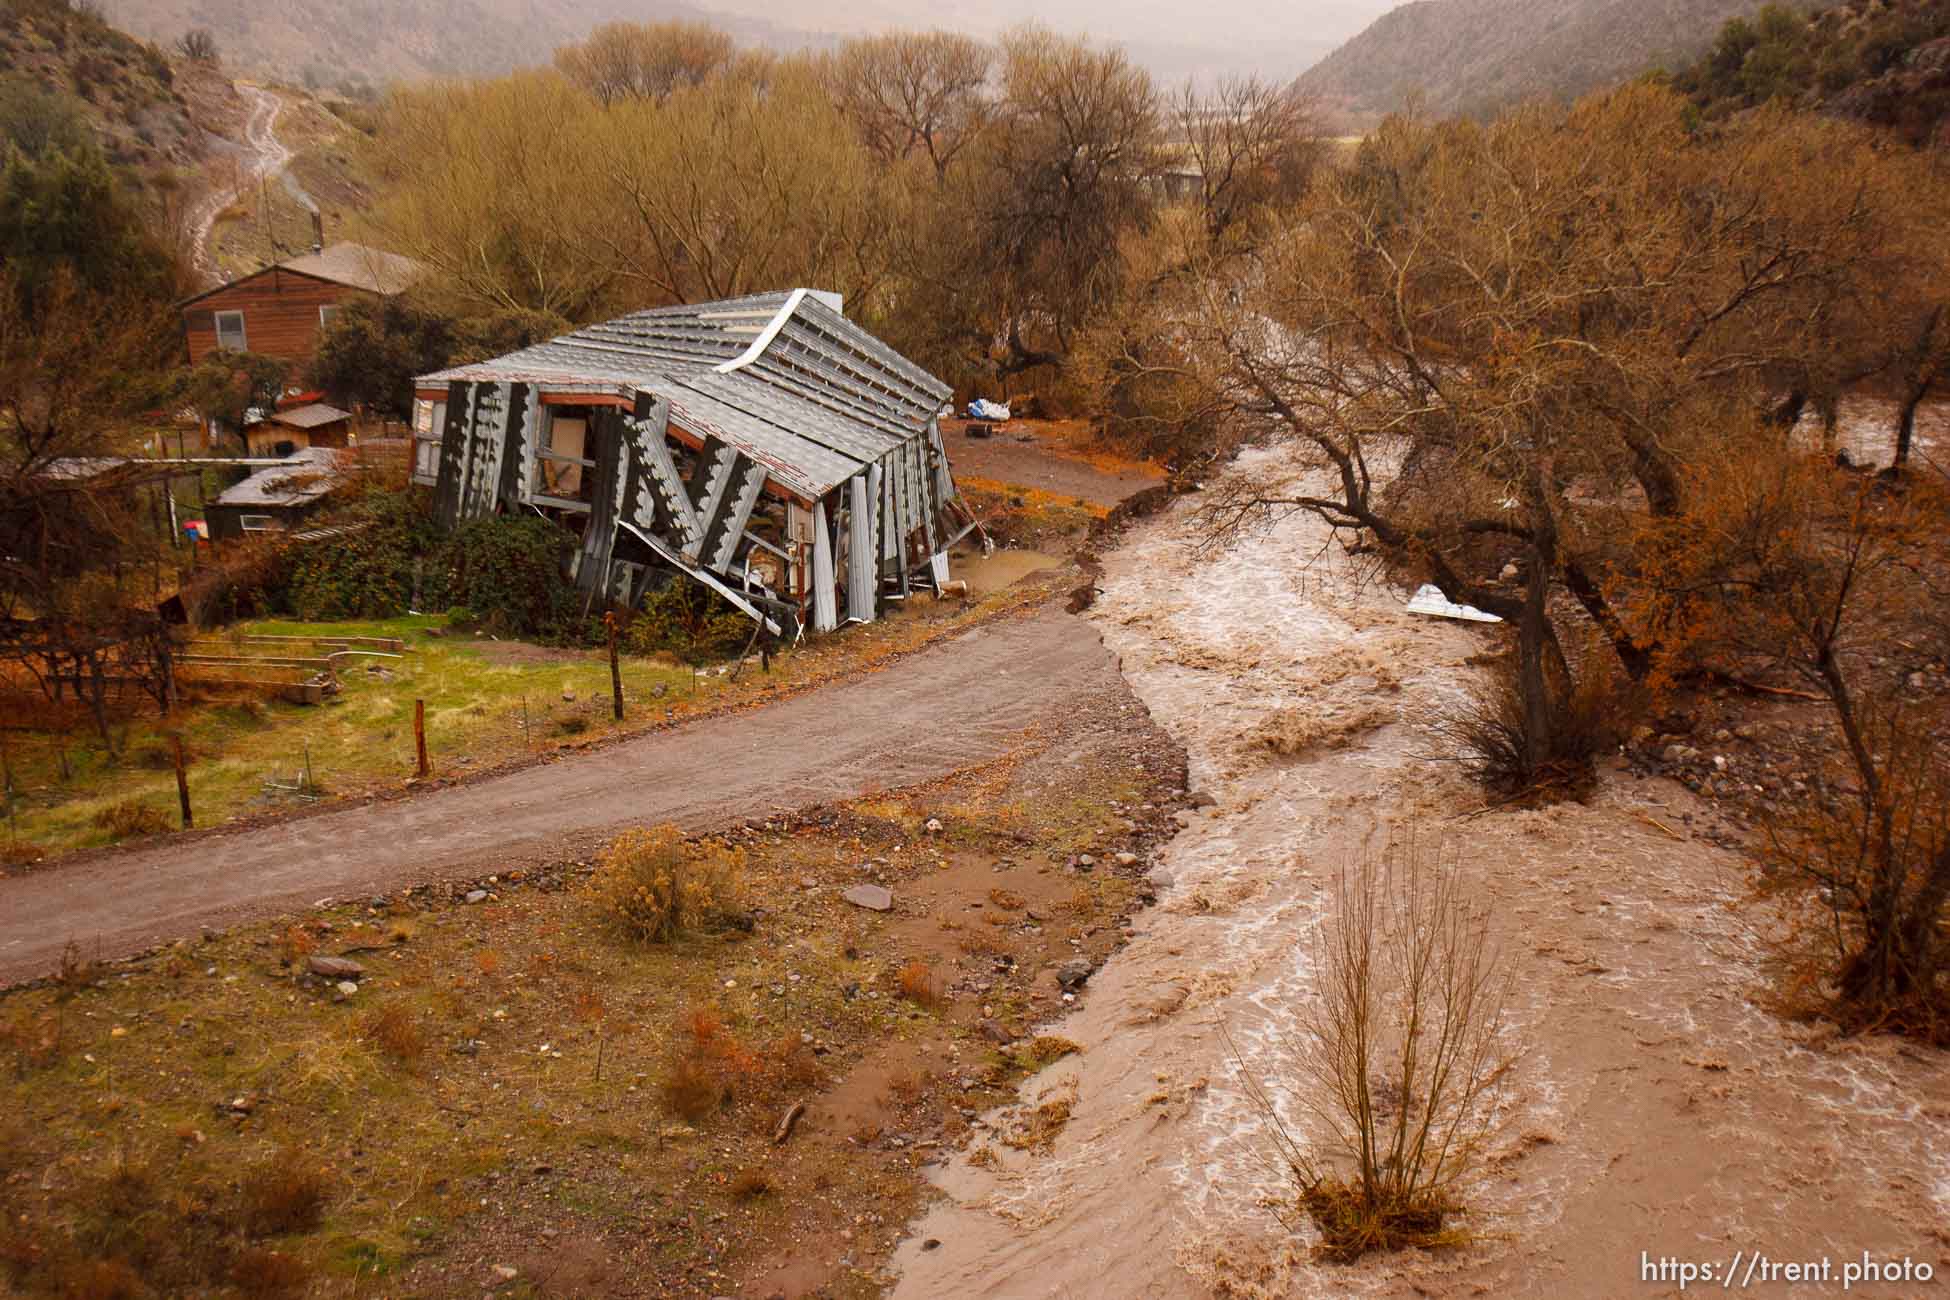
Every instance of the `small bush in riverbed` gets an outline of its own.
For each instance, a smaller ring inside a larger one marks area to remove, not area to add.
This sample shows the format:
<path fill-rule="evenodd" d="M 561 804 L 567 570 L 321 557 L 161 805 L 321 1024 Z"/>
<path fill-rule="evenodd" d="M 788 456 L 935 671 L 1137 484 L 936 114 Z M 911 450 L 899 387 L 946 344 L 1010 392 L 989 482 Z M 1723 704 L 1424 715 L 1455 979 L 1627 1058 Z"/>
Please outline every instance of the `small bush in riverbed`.
<path fill-rule="evenodd" d="M 1319 1232 L 1318 1256 L 1344 1264 L 1374 1250 L 1461 1245 L 1469 1234 L 1454 1222 L 1495 1130 L 1501 1091 L 1516 1054 L 1505 1033 L 1504 1011 L 1509 984 L 1489 939 L 1486 915 L 1470 901 L 1455 867 L 1406 839 L 1390 845 L 1383 858 L 1344 869 L 1336 880 L 1334 918 L 1318 940 L 1319 996 L 1298 1009 L 1302 1029 L 1291 1053 L 1297 1104 L 1314 1120 L 1319 1137 L 1303 1140 L 1287 1126 L 1250 1064 L 1233 1048 L 1245 1092 L 1267 1122 L 1272 1157 L 1290 1174 L 1296 1208 Z"/>
<path fill-rule="evenodd" d="M 622 833 L 602 851 L 591 887 L 597 904 L 630 938 L 640 942 L 661 942 L 722 916 L 736 906 L 744 859 L 742 851 L 712 842 L 688 843 L 676 827 L 668 824 Z"/>

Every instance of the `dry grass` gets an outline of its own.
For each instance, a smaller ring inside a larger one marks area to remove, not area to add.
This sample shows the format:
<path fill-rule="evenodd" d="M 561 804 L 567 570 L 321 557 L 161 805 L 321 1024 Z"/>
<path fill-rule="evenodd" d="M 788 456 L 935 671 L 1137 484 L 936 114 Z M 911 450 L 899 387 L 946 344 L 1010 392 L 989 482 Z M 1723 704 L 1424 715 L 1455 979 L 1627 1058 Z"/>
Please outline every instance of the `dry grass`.
<path fill-rule="evenodd" d="M 229 1278 L 240 1294 L 253 1300 L 277 1300 L 302 1294 L 311 1277 L 311 1270 L 299 1257 L 274 1250 L 253 1247 L 240 1252 L 231 1268 Z"/>
<path fill-rule="evenodd" d="M 174 828 L 174 820 L 161 809 L 130 798 L 99 810 L 92 819 L 94 825 L 107 833 L 108 838 L 112 841 L 167 833 Z"/>
<path fill-rule="evenodd" d="M 824 895 L 766 910 L 753 937 L 733 927 L 642 945 L 589 903 L 572 866 L 551 864 L 539 879 L 504 880 L 487 906 L 405 894 L 375 918 L 363 898 L 306 913 L 297 948 L 319 938 L 330 952 L 381 945 L 356 998 L 340 1002 L 285 964 L 289 924 L 246 927 L 63 992 L 47 985 L 0 995 L 0 1070 L 18 1126 L 0 1151 L 0 1293 L 55 1296 L 79 1269 L 138 1279 L 142 1296 L 441 1294 L 441 1272 L 477 1271 L 483 1244 L 533 1239 L 538 1208 L 569 1238 L 616 1240 L 645 1186 L 666 1189 L 672 1204 L 711 1206 L 724 1224 L 657 1219 L 656 1239 L 618 1249 L 614 1262 L 646 1294 L 682 1294 L 704 1266 L 726 1271 L 791 1254 L 796 1208 L 811 1202 L 903 1222 L 923 1189 L 906 1165 L 810 1125 L 776 1147 L 780 1116 L 881 1054 L 930 1064 L 950 1044 L 984 1055 L 972 1026 L 922 1014 L 891 993 L 902 960 L 917 953 L 947 975 L 958 935 L 927 936 L 950 952 L 912 948 L 882 967 L 870 926 Z M 849 804 L 836 827 L 801 826 L 748 836 L 749 888 L 757 899 L 794 898 L 802 876 L 829 873 L 837 855 L 884 855 L 900 880 L 929 867 L 906 825 L 858 816 Z M 975 806 L 967 852 L 1020 855 L 1046 825 L 1088 812 L 1075 832 L 1097 834 L 1138 792 L 1126 770 L 1087 768 L 1092 798 L 1045 792 L 1006 812 Z M 125 1141 L 146 1154 L 152 1183 L 134 1237 L 73 1242 L 67 1225 L 100 1220 L 109 1155 Z M 954 1120 L 952 1082 L 904 1076 L 901 1127 L 933 1134 Z M 418 1069 L 401 1069 L 374 1022 L 397 1008 L 426 1034 Z M 1007 1019 L 1028 1022 L 1028 961 L 995 976 Z M 296 1174 L 320 1216 L 278 1190 L 267 1156 L 299 1152 Z M 540 1275 L 520 1253 L 508 1258 L 541 1295 L 609 1294 Z M 1026 934 L 995 935 L 1012 952 L 1061 940 Z M 772 1190 L 733 1183 L 745 1169 L 763 1172 Z M 410 918 L 411 944 L 385 943 L 390 930 Z M 878 998 L 844 991 L 879 979 Z M 255 1234 L 308 1222 L 316 1232 Z"/>
<path fill-rule="evenodd" d="M 1037 1071 L 1066 1056 L 1081 1053 L 1083 1049 L 1072 1040 L 1055 1035 L 1040 1035 L 1014 1049 L 1014 1053 L 1025 1069 L 1031 1072 Z"/>
<path fill-rule="evenodd" d="M 1016 1149 L 1028 1151 L 1048 1151 L 1071 1117 L 1076 1100 L 1074 1091 L 1065 1089 L 1048 1094 L 1004 1135 L 1003 1140 Z"/>
<path fill-rule="evenodd" d="M 310 1232 L 319 1226 L 329 1199 L 329 1185 L 321 1168 L 299 1148 L 286 1148 L 251 1170 L 244 1178 L 240 1190 L 243 1228 L 252 1236 L 260 1238 Z"/>
<path fill-rule="evenodd" d="M 728 1190 L 733 1199 L 740 1201 L 751 1201 L 771 1194 L 776 1190 L 770 1174 L 762 1168 L 751 1167 L 741 1170 L 731 1181 Z"/>
<path fill-rule="evenodd" d="M 1577 797 L 1590 787 L 1593 761 L 1611 745 L 1640 708 L 1609 668 L 1607 658 L 1596 652 L 1580 656 L 1578 681 L 1553 687 L 1545 711 L 1547 732 L 1536 745 L 1520 685 L 1518 658 L 1513 654 L 1498 656 L 1456 716 L 1437 725 L 1471 776 L 1490 789 L 1506 796 L 1532 792 L 1552 792 Z"/>
<path fill-rule="evenodd" d="M 426 1034 L 419 1020 L 404 1002 L 392 1001 L 368 1012 L 361 1022 L 361 1035 L 384 1053 L 400 1063 L 409 1065 L 418 1064 L 426 1049 Z"/>
<path fill-rule="evenodd" d="M 926 962 L 916 958 L 905 963 L 897 974 L 896 980 L 899 996 L 925 1008 L 936 1009 L 943 1001 L 943 983 Z"/>

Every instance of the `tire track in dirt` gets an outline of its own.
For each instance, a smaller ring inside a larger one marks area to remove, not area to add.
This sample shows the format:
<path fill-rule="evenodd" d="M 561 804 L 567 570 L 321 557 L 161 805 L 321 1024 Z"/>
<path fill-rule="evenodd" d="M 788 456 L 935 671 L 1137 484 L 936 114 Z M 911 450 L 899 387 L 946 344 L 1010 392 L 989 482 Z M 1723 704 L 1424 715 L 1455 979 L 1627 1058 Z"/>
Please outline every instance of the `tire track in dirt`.
<path fill-rule="evenodd" d="M 921 781 L 1007 753 L 1032 727 L 1074 699 L 1118 686 L 1115 665 L 1089 625 L 1049 607 L 1018 617 L 991 622 L 876 673 L 754 711 L 706 720 L 513 773 L 402 800 L 332 812 L 256 830 L 108 853 L 0 882 L 0 984 L 50 972 L 71 937 L 88 953 L 114 957 L 219 924 L 270 915 L 329 896 L 370 894 L 412 883 L 480 875 L 558 853 L 625 824 L 672 821 L 692 830 Z"/>

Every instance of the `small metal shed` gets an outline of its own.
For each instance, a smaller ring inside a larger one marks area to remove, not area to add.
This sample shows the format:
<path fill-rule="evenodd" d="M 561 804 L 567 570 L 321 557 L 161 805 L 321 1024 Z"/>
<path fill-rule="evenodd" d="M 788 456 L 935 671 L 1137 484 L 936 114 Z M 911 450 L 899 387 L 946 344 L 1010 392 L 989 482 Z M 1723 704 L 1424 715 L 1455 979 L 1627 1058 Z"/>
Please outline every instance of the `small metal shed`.
<path fill-rule="evenodd" d="M 417 381 L 415 480 L 433 487 L 436 512 L 449 523 L 496 511 L 530 510 L 556 518 L 577 536 L 570 577 L 589 596 L 633 605 L 678 572 L 709 585 L 774 633 L 787 637 L 877 617 L 881 602 L 947 581 L 947 550 L 976 526 L 954 483 L 937 423 L 950 388 L 844 317 L 835 295 L 800 289 L 640 312 L 492 360 L 431 374 Z"/>

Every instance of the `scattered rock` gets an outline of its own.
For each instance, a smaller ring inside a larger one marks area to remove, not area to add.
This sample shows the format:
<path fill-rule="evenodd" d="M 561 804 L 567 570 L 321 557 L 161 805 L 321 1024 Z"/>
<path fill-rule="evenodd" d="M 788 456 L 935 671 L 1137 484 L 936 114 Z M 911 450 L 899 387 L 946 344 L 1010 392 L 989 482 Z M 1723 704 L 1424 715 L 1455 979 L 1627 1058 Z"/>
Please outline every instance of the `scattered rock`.
<path fill-rule="evenodd" d="M 1214 807 L 1218 804 L 1215 797 L 1206 792 L 1201 790 L 1189 792 L 1187 797 L 1191 808 L 1203 808 Z"/>
<path fill-rule="evenodd" d="M 1070 993 L 1083 986 L 1091 976 L 1093 968 L 1090 962 L 1084 959 L 1073 959 L 1057 967 L 1056 976 L 1059 987 Z"/>
<path fill-rule="evenodd" d="M 932 834 L 939 834 L 943 829 L 943 824 L 937 818 L 929 818 L 926 822 L 924 827 L 927 833 Z"/>
<path fill-rule="evenodd" d="M 357 994 L 360 986 L 351 980 L 341 980 L 335 986 L 337 993 L 343 997 L 351 997 Z"/>
<path fill-rule="evenodd" d="M 516 1280 L 519 1276 L 518 1269 L 505 1265 L 496 1265 L 491 1269 L 495 1277 L 504 1282 L 510 1282 Z"/>
<path fill-rule="evenodd" d="M 330 980 L 356 980 L 363 977 L 365 970 L 361 963 L 348 958 L 326 955 L 313 955 L 307 959 L 307 969 L 314 975 Z"/>
<path fill-rule="evenodd" d="M 1520 572 L 1519 568 L 1513 561 L 1503 566 L 1499 574 L 1499 579 L 1504 582 L 1514 582 L 1519 576 Z"/>
<path fill-rule="evenodd" d="M 893 900 L 891 892 L 883 886 L 862 884 L 850 888 L 841 896 L 848 902 L 865 909 L 883 912 L 892 910 Z"/>
<path fill-rule="evenodd" d="M 1003 1025 L 992 1019 L 983 1019 L 978 1026 L 978 1030 L 985 1039 L 999 1045 L 1006 1045 L 1014 1041 L 1014 1035 Z"/>
<path fill-rule="evenodd" d="M 939 1249 L 942 1244 L 940 1240 L 936 1238 L 928 1238 L 922 1243 L 921 1250 L 925 1252 Z"/>
<path fill-rule="evenodd" d="M 488 898 L 488 892 L 483 889 L 476 889 L 468 892 L 464 897 L 465 904 L 481 904 Z"/>
<path fill-rule="evenodd" d="M 1135 865 L 1140 860 L 1135 853 L 1124 851 L 1116 854 L 1114 860 L 1117 865 L 1127 867 Z"/>

